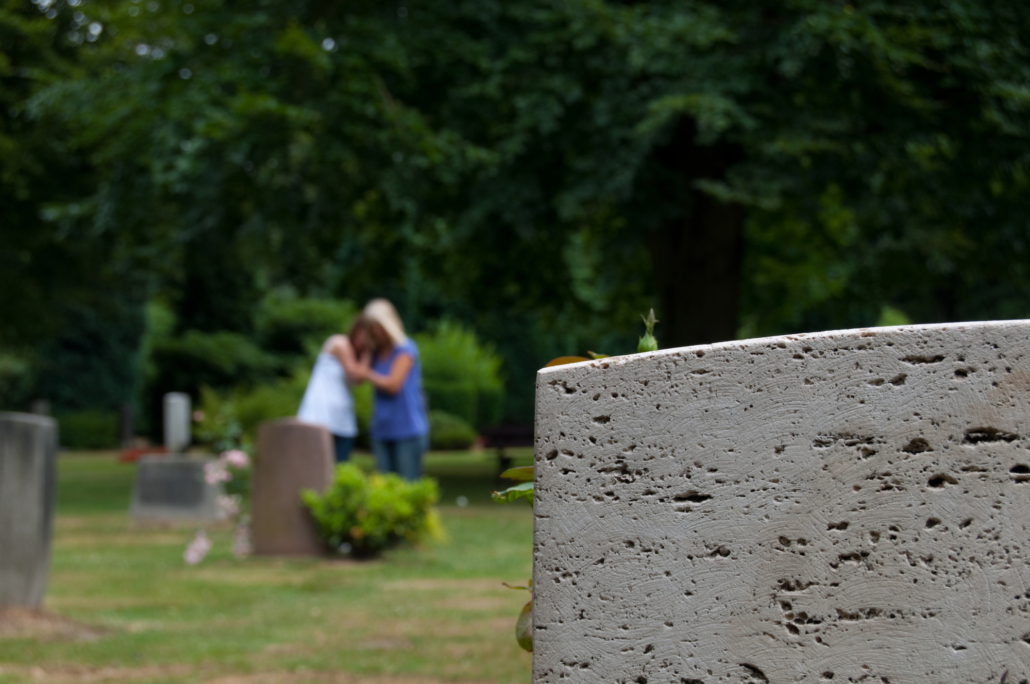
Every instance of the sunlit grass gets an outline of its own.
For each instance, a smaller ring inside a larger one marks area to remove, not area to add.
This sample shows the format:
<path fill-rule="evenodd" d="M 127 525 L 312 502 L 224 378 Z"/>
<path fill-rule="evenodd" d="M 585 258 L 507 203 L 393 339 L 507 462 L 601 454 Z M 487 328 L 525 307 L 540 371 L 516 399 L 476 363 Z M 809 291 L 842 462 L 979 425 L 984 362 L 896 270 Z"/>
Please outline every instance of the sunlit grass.
<path fill-rule="evenodd" d="M 417 675 L 434 679 L 509 682 L 529 681 L 530 656 L 519 650 L 513 636 L 514 621 L 526 595 L 503 588 L 501 581 L 522 583 L 531 573 L 532 515 L 528 505 L 493 505 L 488 493 L 498 486 L 495 457 L 490 453 L 430 455 L 426 471 L 439 479 L 442 491 L 441 512 L 449 540 L 429 547 L 396 549 L 375 562 L 318 559 L 234 558 L 230 552 L 232 531 L 224 526 L 210 531 L 215 549 L 199 567 L 185 566 L 181 554 L 194 529 L 186 527 L 136 527 L 127 514 L 133 467 L 116 463 L 111 454 L 65 455 L 60 458 L 58 516 L 46 609 L 90 628 L 90 638 L 0 638 L 0 683 L 14 675 L 28 677 L 33 666 L 64 673 L 62 681 L 103 681 L 193 682 L 234 674 L 308 671 L 308 681 L 320 681 L 325 673 L 342 671 L 364 675 Z M 529 462 L 529 451 L 516 452 L 521 463 Z M 467 508 L 455 505 L 459 495 L 468 498 Z M 363 467 L 371 466 L 368 456 L 357 456 Z"/>

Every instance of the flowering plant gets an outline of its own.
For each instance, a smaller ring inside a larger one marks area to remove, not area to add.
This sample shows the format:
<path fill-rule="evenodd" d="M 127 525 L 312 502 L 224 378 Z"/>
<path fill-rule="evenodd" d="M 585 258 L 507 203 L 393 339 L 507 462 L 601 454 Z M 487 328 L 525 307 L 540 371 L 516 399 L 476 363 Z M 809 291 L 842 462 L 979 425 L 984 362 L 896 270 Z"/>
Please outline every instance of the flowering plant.
<path fill-rule="evenodd" d="M 218 505 L 225 518 L 236 522 L 236 529 L 234 537 L 233 552 L 237 557 L 248 556 L 251 550 L 249 523 L 249 516 L 245 510 L 245 502 L 249 497 L 251 477 L 251 458 L 247 453 L 239 449 L 230 449 L 222 452 L 218 458 L 205 464 L 204 469 L 204 479 L 209 484 L 224 483 L 226 494 L 218 496 Z M 190 565 L 200 564 L 211 549 L 212 545 L 205 529 L 199 529 L 183 554 L 184 561 Z"/>

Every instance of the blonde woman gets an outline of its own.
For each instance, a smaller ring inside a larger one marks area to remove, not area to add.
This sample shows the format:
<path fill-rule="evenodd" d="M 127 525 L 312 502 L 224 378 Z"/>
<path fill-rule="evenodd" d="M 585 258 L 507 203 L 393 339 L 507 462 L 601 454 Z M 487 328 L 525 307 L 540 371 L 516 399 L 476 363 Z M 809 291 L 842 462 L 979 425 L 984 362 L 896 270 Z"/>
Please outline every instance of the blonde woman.
<path fill-rule="evenodd" d="M 375 388 L 374 411 L 370 433 L 377 469 L 383 472 L 394 472 L 409 480 L 421 478 L 423 455 L 428 446 L 429 427 L 423 395 L 419 353 L 416 344 L 405 335 L 404 327 L 393 305 L 387 299 L 374 299 L 367 304 L 363 314 L 376 349 L 367 378 Z"/>

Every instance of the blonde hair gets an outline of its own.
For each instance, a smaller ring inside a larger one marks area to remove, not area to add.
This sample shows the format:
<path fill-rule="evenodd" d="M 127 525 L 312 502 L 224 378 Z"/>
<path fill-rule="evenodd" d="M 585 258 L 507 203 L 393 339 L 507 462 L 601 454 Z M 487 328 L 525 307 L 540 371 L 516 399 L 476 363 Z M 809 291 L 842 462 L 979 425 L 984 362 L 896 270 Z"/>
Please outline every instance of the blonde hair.
<path fill-rule="evenodd" d="M 367 321 L 380 324 L 395 345 L 399 346 L 407 341 L 403 324 L 394 306 L 387 300 L 383 298 L 377 298 L 368 302 L 362 314 Z"/>

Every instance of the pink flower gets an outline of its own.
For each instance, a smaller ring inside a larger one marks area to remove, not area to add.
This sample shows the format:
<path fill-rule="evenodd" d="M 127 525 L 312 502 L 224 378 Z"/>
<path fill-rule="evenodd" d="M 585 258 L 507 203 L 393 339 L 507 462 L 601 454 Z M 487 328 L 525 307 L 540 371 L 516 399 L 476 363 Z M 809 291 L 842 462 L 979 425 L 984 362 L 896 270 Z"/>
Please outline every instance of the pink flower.
<path fill-rule="evenodd" d="M 231 450 L 221 453 L 221 459 L 227 462 L 232 468 L 242 469 L 250 466 L 250 459 L 248 455 L 241 450 Z"/>
<path fill-rule="evenodd" d="M 204 466 L 204 471 L 205 481 L 209 484 L 216 484 L 219 482 L 228 482 L 233 478 L 228 471 L 224 461 L 219 460 L 206 463 Z"/>
<path fill-rule="evenodd" d="M 211 543 L 203 530 L 198 530 L 197 534 L 187 547 L 184 553 L 184 560 L 187 564 L 194 565 L 198 564 L 206 557 L 211 547 Z"/>
<path fill-rule="evenodd" d="M 222 495 L 218 497 L 218 506 L 227 517 L 231 518 L 237 516 L 240 512 L 239 496 L 230 496 Z"/>

